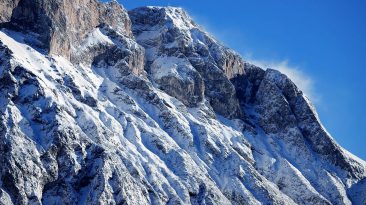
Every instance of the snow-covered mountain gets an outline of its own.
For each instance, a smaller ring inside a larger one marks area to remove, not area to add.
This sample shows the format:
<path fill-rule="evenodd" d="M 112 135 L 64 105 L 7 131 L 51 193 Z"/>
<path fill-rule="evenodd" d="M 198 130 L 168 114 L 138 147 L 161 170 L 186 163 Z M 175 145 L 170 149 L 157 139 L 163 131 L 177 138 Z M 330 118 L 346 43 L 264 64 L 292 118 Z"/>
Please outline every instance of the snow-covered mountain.
<path fill-rule="evenodd" d="M 0 204 L 236 204 L 366 204 L 366 163 L 340 147 L 321 124 L 314 108 L 306 97 L 288 77 L 273 69 L 263 69 L 248 63 L 239 55 L 216 40 L 197 25 L 183 9 L 170 7 L 142 7 L 128 12 L 115 1 L 104 3 L 93 0 L 0 0 Z"/>

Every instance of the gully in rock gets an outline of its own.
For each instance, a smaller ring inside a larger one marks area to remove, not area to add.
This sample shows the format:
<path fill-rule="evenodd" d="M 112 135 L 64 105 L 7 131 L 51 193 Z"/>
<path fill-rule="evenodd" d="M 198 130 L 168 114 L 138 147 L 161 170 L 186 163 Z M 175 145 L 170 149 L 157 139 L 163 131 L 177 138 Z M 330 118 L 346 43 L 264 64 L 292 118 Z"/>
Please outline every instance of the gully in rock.
<path fill-rule="evenodd" d="M 127 11 L 116 1 L 103 3 L 96 0 L 84 1 L 58 0 L 0 0 L 0 147 L 0 204 L 255 204 L 364 204 L 366 192 L 366 163 L 349 154 L 334 141 L 321 124 L 311 103 L 288 77 L 278 71 L 270 69 L 264 70 L 245 61 L 239 54 L 223 45 L 197 25 L 183 9 L 172 7 L 144 7 Z"/>

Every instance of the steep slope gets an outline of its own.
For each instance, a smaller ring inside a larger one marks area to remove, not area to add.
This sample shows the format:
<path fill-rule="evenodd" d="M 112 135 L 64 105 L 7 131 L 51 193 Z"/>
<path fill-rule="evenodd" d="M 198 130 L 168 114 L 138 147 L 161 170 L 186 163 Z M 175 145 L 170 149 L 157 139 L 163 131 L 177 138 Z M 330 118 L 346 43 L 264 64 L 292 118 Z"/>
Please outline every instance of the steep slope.
<path fill-rule="evenodd" d="M 9 20 L 9 13 L 2 14 L 5 23 L 0 32 L 0 142 L 0 204 L 352 204 L 362 204 L 365 199 L 366 164 L 338 146 L 322 126 L 312 105 L 298 88 L 284 75 L 273 69 L 265 70 L 245 62 L 238 54 L 222 45 L 193 22 L 186 12 L 178 8 L 146 7 L 133 10 L 128 13 L 116 2 L 102 3 L 95 1 L 34 1 L 23 0 L 15 4 L 8 0 L 3 5 L 15 5 Z M 26 12 L 27 8 L 35 8 Z"/>
<path fill-rule="evenodd" d="M 41 48 L 52 54 L 62 55 L 68 59 L 72 59 L 72 53 L 79 45 L 79 44 L 85 37 L 89 33 L 98 25 L 105 23 L 121 34 L 131 37 L 130 23 L 127 12 L 115 0 L 108 3 L 102 3 L 97 0 L 7 0 L 3 0 L 0 9 L 4 10 L 3 16 L 0 20 L 0 22 L 13 29 L 20 30 L 24 32 L 30 32 L 34 37 L 31 42 L 27 43 Z"/>

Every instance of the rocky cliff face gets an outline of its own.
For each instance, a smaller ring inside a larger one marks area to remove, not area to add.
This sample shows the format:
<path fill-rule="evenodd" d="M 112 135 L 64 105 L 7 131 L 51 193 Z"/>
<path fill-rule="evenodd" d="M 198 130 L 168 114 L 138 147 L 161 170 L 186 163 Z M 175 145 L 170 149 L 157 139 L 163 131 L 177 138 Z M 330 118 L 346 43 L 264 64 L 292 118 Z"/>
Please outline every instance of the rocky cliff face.
<path fill-rule="evenodd" d="M 206 98 L 209 102 L 216 113 L 231 118 L 238 118 L 242 117 L 242 113 L 234 86 L 229 79 L 244 73 L 244 62 L 236 53 L 231 50 L 226 48 L 198 27 L 186 13 L 186 12 L 179 8 L 174 8 L 146 7 L 133 10 L 129 12 L 131 20 L 133 24 L 133 32 L 136 37 L 136 41 L 146 49 L 147 70 L 151 75 L 153 82 L 157 83 L 159 88 L 180 100 L 186 105 L 190 107 L 195 106 Z M 170 69 L 176 66 L 175 70 Z"/>
<path fill-rule="evenodd" d="M 116 2 L 102 3 L 92 0 L 70 1 L 66 0 L 50 1 L 0 1 L 2 27 L 0 34 L 0 154 L 0 204 L 287 204 L 365 204 L 366 188 L 366 164 L 339 146 L 322 126 L 314 108 L 306 97 L 289 78 L 275 70 L 259 68 L 246 62 L 237 54 L 224 46 L 196 25 L 186 12 L 179 8 L 143 7 L 128 12 Z"/>
<path fill-rule="evenodd" d="M 15 0 L 13 1 L 5 1 L 1 7 L 7 11 L 2 19 L 3 22 L 9 22 L 11 26 L 23 31 L 32 32 L 39 42 L 39 46 L 43 48 L 50 54 L 58 54 L 70 59 L 73 51 L 78 48 L 79 44 L 85 37 L 89 33 L 97 26 L 103 23 L 107 24 L 112 27 L 115 31 L 127 36 L 131 37 L 131 25 L 126 11 L 115 0 L 108 3 L 102 3 L 96 0 L 61 0 Z"/>
<path fill-rule="evenodd" d="M 18 4 L 19 2 L 19 0 L 15 0 L 11 1 L 7 0 L 1 0 L 0 3 L 0 14 L 1 12 L 0 19 L 0 23 L 2 23 L 10 21 L 13 10 Z"/>

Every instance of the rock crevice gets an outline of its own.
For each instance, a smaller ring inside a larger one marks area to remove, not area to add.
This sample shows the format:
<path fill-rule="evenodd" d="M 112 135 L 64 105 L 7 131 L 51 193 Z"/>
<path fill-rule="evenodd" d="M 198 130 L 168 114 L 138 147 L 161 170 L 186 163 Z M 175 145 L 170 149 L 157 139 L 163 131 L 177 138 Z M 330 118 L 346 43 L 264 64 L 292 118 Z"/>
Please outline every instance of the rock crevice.
<path fill-rule="evenodd" d="M 365 203 L 365 197 L 358 197 L 365 193 L 366 163 L 346 151 L 327 133 L 309 100 L 288 77 L 273 69 L 264 69 L 246 62 L 240 55 L 223 45 L 197 25 L 183 9 L 171 7 L 142 7 L 127 12 L 115 1 L 104 3 L 93 0 L 0 0 L 0 108 L 0 205 L 45 204 L 204 204 L 330 204 L 343 205 Z"/>

